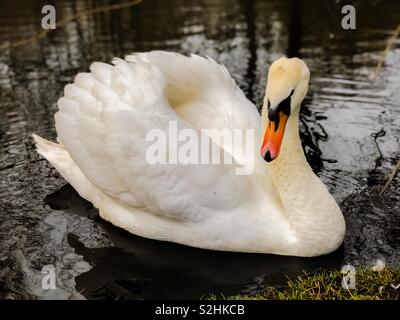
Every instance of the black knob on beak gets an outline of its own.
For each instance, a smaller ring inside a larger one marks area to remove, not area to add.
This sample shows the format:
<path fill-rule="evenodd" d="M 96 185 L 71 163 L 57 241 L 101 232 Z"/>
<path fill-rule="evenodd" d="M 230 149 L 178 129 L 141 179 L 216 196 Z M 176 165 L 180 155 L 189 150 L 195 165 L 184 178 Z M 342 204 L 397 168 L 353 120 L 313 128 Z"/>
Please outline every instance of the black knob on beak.
<path fill-rule="evenodd" d="M 269 108 L 268 113 L 268 117 L 270 121 L 276 121 L 278 117 L 278 112 L 277 108 Z"/>

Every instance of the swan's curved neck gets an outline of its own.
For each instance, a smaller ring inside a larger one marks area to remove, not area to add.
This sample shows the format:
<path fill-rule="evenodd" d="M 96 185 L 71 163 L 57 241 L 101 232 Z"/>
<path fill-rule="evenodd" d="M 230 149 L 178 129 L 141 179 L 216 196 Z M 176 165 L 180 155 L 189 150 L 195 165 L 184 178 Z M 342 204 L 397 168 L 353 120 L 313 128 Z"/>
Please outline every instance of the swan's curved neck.
<path fill-rule="evenodd" d="M 268 164 L 274 183 L 280 195 L 282 201 L 287 211 L 293 207 L 303 209 L 298 206 L 303 206 L 307 203 L 298 202 L 303 198 L 309 202 L 314 198 L 310 189 L 314 189 L 316 184 L 320 187 L 319 181 L 316 177 L 306 160 L 301 144 L 299 133 L 298 124 L 299 114 L 292 114 L 289 118 L 286 127 L 279 156 L 275 160 Z M 291 212 L 286 213 L 291 214 Z"/>
<path fill-rule="evenodd" d="M 313 172 L 306 160 L 301 144 L 298 125 L 299 121 L 299 117 L 298 112 L 290 115 L 287 124 L 283 140 L 280 154 L 277 159 L 267 164 L 275 187 L 279 194 L 284 209 L 295 237 L 303 248 L 315 249 L 317 245 L 331 247 L 337 247 L 340 243 L 342 235 L 338 230 L 344 229 L 344 223 L 342 214 L 337 204 L 324 185 Z"/>

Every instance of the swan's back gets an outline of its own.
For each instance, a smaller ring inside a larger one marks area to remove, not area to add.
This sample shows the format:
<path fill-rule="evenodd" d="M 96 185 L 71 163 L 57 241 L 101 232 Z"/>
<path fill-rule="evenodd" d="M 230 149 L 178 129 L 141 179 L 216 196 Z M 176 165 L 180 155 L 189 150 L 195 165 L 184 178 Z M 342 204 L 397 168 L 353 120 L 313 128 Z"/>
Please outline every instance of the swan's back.
<path fill-rule="evenodd" d="M 170 52 L 155 51 L 146 53 L 135 54 L 126 57 L 126 61 L 136 64 L 139 60 L 160 71 L 159 76 L 164 79 L 158 83 L 164 83 L 164 92 L 170 106 L 186 121 L 196 128 L 214 128 L 218 129 L 231 128 L 244 129 L 259 125 L 259 115 L 254 105 L 248 100 L 237 86 L 226 68 L 210 58 L 204 58 L 193 54 L 189 57 Z"/>

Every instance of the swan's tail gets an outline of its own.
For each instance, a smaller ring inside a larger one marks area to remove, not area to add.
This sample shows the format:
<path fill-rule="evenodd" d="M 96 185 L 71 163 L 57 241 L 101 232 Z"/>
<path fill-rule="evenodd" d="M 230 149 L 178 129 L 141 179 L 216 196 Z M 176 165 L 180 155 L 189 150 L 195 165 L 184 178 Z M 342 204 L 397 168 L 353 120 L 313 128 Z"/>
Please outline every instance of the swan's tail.
<path fill-rule="evenodd" d="M 37 148 L 37 152 L 45 158 L 50 161 L 49 158 L 52 154 L 53 155 L 58 152 L 60 157 L 60 155 L 61 155 L 65 156 L 66 150 L 60 144 L 54 143 L 42 138 L 36 134 L 32 134 L 35 144 Z"/>
<path fill-rule="evenodd" d="M 81 196 L 91 202 L 97 207 L 101 202 L 101 192 L 96 188 L 93 185 L 82 172 L 78 166 L 75 163 L 65 148 L 60 144 L 48 141 L 33 133 L 33 138 L 37 148 L 37 152 L 51 163 L 60 173 L 78 192 Z"/>

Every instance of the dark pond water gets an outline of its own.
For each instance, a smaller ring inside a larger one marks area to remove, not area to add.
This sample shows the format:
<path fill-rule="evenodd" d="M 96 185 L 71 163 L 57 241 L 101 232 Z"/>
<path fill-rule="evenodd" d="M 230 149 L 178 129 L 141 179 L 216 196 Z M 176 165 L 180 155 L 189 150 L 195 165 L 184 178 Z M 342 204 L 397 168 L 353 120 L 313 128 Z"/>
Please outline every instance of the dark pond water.
<path fill-rule="evenodd" d="M 46 2 L 22 0 L 2 0 L 0 4 L 0 298 L 67 298 L 110 299 L 119 297 L 130 298 L 198 298 L 209 293 L 222 293 L 226 295 L 255 292 L 265 284 L 278 285 L 284 283 L 285 275 L 296 275 L 321 268 L 337 268 L 346 263 L 356 265 L 373 265 L 379 259 L 387 265 L 400 267 L 400 203 L 399 177 L 394 179 L 382 197 L 377 194 L 400 156 L 400 40 L 395 40 L 373 82 L 375 70 L 389 39 L 400 22 L 400 1 L 356 1 L 357 30 L 341 30 L 341 1 L 219 1 L 213 0 L 191 1 L 179 0 L 159 1 L 143 0 L 140 4 L 123 9 L 81 16 L 62 25 L 42 38 L 26 43 L 17 43 L 40 32 L 41 8 Z M 51 139 L 56 138 L 53 115 L 64 85 L 71 81 L 77 72 L 86 70 L 92 61 L 110 61 L 112 57 L 154 49 L 169 50 L 207 55 L 226 65 L 239 85 L 257 106 L 261 105 L 268 67 L 272 61 L 283 55 L 301 56 L 311 69 L 310 91 L 302 108 L 301 121 L 301 136 L 308 160 L 319 177 L 324 181 L 343 209 L 348 228 L 344 246 L 329 256 L 310 259 L 262 255 L 214 252 L 143 239 L 129 234 L 95 218 L 97 212 L 73 191 L 53 168 L 36 154 L 30 137 L 33 132 Z M 107 1 L 54 1 L 59 19 L 73 15 L 80 11 L 106 5 Z M 57 290 L 43 290 L 41 284 L 44 265 L 55 265 L 57 273 Z"/>

